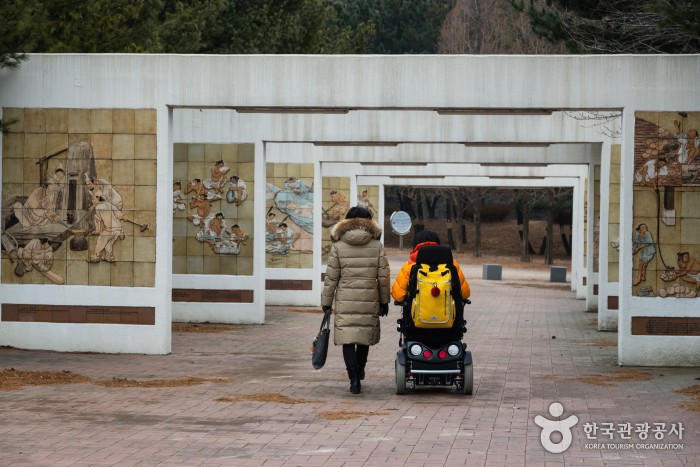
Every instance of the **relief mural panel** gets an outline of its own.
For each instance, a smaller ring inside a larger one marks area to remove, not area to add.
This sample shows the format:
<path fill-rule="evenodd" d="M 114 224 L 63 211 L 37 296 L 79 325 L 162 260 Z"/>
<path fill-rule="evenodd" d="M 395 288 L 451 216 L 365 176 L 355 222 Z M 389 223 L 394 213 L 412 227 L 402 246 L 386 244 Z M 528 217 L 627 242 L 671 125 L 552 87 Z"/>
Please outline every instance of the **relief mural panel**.
<path fill-rule="evenodd" d="M 377 207 L 379 204 L 379 186 L 375 185 L 371 186 L 357 186 L 357 201 L 356 205 L 368 209 L 372 215 L 373 219 L 381 226 L 383 226 L 383 220 L 377 219 L 378 214 Z"/>
<path fill-rule="evenodd" d="M 697 130 L 700 126 L 700 113 L 670 112 L 637 112 L 635 122 L 634 161 L 634 177 L 633 294 L 639 296 L 654 296 L 684 298 L 698 298 L 700 278 L 700 142 Z"/>
<path fill-rule="evenodd" d="M 334 225 L 344 218 L 350 207 L 349 195 L 350 189 L 350 178 L 346 177 L 322 177 L 323 186 L 322 199 L 322 227 L 322 262 L 325 264 L 331 248 L 330 232 Z"/>
<path fill-rule="evenodd" d="M 3 120 L 14 122 L 3 139 L 2 232 L 2 282 L 10 284 L 52 284 L 153 287 L 155 277 L 156 133 L 156 111 L 152 109 L 75 109 L 3 108 Z"/>
<path fill-rule="evenodd" d="M 244 275 L 253 275 L 253 244 L 254 144 L 193 144 L 177 143 L 173 147 L 174 166 L 173 197 L 173 274 Z"/>
<path fill-rule="evenodd" d="M 266 198 L 266 268 L 313 268 L 313 206 L 314 188 L 313 184 L 314 170 L 312 163 L 268 163 L 266 167 L 267 173 Z"/>

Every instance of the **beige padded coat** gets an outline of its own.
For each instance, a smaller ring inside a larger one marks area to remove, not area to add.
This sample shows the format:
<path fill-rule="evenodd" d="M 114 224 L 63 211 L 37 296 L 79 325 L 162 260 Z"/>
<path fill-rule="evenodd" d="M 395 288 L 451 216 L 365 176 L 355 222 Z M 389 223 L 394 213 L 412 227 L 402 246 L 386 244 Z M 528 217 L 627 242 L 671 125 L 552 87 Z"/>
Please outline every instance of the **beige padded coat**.
<path fill-rule="evenodd" d="M 332 247 L 327 260 L 327 268 L 322 296 L 322 306 L 332 306 L 335 298 L 334 341 L 335 345 L 352 344 L 373 345 L 378 343 L 380 339 L 379 305 L 390 302 L 390 269 L 381 240 L 382 229 L 370 219 L 358 218 L 341 220 L 331 230 Z"/>

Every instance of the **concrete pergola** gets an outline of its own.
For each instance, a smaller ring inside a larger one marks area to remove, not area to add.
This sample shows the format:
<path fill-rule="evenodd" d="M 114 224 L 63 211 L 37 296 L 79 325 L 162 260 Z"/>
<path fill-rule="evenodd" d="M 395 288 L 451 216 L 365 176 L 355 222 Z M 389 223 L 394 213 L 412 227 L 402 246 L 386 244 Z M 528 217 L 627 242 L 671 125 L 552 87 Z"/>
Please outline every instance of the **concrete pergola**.
<path fill-rule="evenodd" d="M 155 308 L 154 326 L 0 322 L 0 345 L 68 351 L 129 352 L 162 354 L 170 352 L 170 324 L 173 320 L 263 323 L 265 304 L 318 305 L 322 274 L 320 221 L 314 224 L 314 267 L 306 269 L 272 269 L 265 266 L 265 236 L 254 235 L 254 268 L 251 276 L 216 276 L 217 289 L 253 290 L 251 303 L 172 303 L 172 291 L 181 287 L 211 289 L 211 276 L 171 274 L 173 146 L 178 143 L 253 143 L 255 155 L 255 213 L 265 212 L 266 163 L 313 163 L 315 186 L 321 186 L 322 177 L 350 176 L 352 200 L 359 185 L 412 185 L 481 186 L 571 186 L 575 191 L 571 287 L 591 312 L 597 310 L 599 330 L 618 330 L 620 365 L 694 365 L 700 361 L 700 336 L 632 335 L 631 320 L 636 316 L 700 318 L 696 299 L 672 301 L 632 296 L 632 188 L 635 111 L 698 111 L 700 99 L 694 91 L 694 77 L 700 76 L 700 56 L 193 56 L 171 55 L 67 55 L 34 55 L 20 70 L 0 72 L 0 100 L 3 108 L 155 109 L 157 120 L 156 259 L 154 287 L 119 287 L 0 283 L 1 304 L 112 305 L 146 305 Z M 619 218 L 620 282 L 608 280 L 609 222 Z M 266 280 L 283 280 L 291 276 L 312 282 L 310 290 L 266 290 Z M 609 122 L 611 133 L 572 116 L 601 114 L 620 114 Z M 595 274 L 591 255 L 596 215 L 599 219 L 600 269 Z M 321 191 L 314 192 L 314 219 L 321 218 Z M 611 182 L 620 180 L 619 200 L 611 198 Z M 255 217 L 255 233 L 265 232 L 265 218 Z M 620 171 L 611 170 L 611 155 L 619 151 Z M 619 201 L 620 212 L 609 212 L 612 201 Z M 441 177 L 421 181 L 420 176 Z"/>

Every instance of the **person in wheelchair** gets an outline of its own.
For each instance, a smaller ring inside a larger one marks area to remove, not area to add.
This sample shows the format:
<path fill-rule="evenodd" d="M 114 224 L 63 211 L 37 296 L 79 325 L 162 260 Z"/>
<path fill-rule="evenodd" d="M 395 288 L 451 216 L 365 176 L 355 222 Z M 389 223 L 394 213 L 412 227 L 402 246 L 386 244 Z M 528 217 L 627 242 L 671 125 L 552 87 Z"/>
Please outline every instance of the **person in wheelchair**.
<path fill-rule="evenodd" d="M 404 264 L 398 274 L 392 287 L 391 292 L 392 296 L 396 302 L 403 303 L 407 293 L 411 269 L 416 262 L 418 251 L 422 246 L 436 245 L 440 245 L 440 240 L 438 234 L 431 230 L 426 229 L 419 232 L 415 235 L 413 249 L 409 256 L 409 258 Z M 452 260 L 458 274 L 462 299 L 465 302 L 470 296 L 470 286 L 463 274 L 456 260 Z"/>
<path fill-rule="evenodd" d="M 402 267 L 392 287 L 392 294 L 396 304 L 403 307 L 397 330 L 401 333 L 396 360 L 396 394 L 404 394 L 407 386 L 414 389 L 418 386 L 451 386 L 465 394 L 472 394 L 473 382 L 473 369 L 471 353 L 462 339 L 466 331 L 466 322 L 464 318 L 464 305 L 470 302 L 470 287 L 464 276 L 449 247 L 440 245 L 439 237 L 433 230 L 423 230 L 416 235 L 414 247 L 407 262 Z"/>

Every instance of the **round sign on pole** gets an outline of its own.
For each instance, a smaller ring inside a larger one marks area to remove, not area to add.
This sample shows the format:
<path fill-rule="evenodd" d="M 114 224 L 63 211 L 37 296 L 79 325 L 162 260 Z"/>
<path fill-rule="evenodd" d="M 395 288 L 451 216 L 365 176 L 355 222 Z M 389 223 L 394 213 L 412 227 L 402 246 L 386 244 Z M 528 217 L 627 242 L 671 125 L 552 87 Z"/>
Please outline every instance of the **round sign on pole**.
<path fill-rule="evenodd" d="M 399 235 L 405 235 L 409 233 L 412 226 L 412 222 L 409 214 L 403 211 L 395 211 L 390 217 L 390 224 L 393 232 Z"/>
<path fill-rule="evenodd" d="M 403 211 L 395 211 L 390 217 L 390 224 L 393 232 L 400 236 L 400 249 L 403 250 L 403 236 L 409 233 L 412 226 L 412 222 L 409 214 Z"/>

